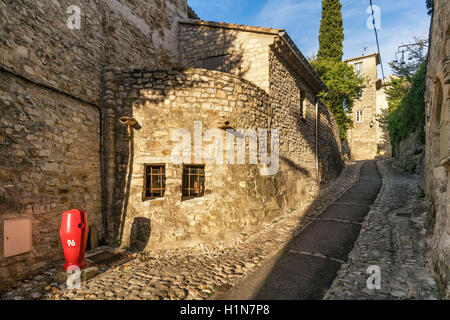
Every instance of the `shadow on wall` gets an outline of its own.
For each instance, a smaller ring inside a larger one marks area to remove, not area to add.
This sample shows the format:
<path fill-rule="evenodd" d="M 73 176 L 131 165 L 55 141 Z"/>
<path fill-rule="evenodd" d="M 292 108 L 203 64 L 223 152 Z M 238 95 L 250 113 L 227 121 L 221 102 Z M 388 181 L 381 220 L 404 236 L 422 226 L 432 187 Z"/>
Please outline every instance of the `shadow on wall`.
<path fill-rule="evenodd" d="M 202 68 L 229 73 L 242 78 L 248 73 L 250 60 L 255 57 L 246 57 L 244 53 L 244 47 L 247 43 L 242 39 L 237 38 L 239 33 L 228 29 L 214 28 L 203 26 L 186 25 L 180 24 L 182 40 L 180 46 L 183 59 L 182 67 Z"/>
<path fill-rule="evenodd" d="M 124 71 L 114 70 L 112 79 L 114 91 L 113 104 L 115 114 L 113 128 L 109 129 L 114 131 L 115 149 L 113 154 L 115 165 L 115 175 L 111 180 L 114 185 L 112 199 L 112 207 L 107 217 L 109 244 L 120 246 L 124 236 L 128 230 L 127 218 L 134 215 L 139 216 L 139 212 L 133 212 L 129 210 L 136 210 L 129 205 L 131 182 L 134 171 L 139 169 L 133 168 L 135 139 L 134 132 L 139 127 L 127 126 L 120 123 L 120 117 L 133 117 L 133 103 L 140 99 L 164 109 L 164 102 L 173 96 L 185 96 L 191 98 L 188 93 L 194 88 L 208 88 L 209 80 L 195 74 L 182 68 L 174 68 L 172 74 L 170 70 L 156 71 L 148 71 L 141 69 L 133 69 Z M 293 120 L 290 129 L 299 132 L 305 142 L 305 146 L 314 156 L 315 150 L 315 117 L 309 117 L 307 121 L 299 120 L 297 105 L 289 104 L 289 118 Z M 145 218 L 141 218 L 147 220 L 133 220 L 130 241 L 136 250 L 143 250 L 148 243 L 151 229 L 155 232 L 155 226 L 151 227 L 151 221 Z M 339 153 L 338 143 L 332 139 L 333 133 L 327 133 L 325 129 L 326 134 L 321 136 L 321 141 L 325 141 L 323 148 L 325 154 L 319 158 L 321 168 L 326 171 L 330 171 L 335 162 L 341 161 L 341 159 L 331 159 L 326 153 L 335 151 Z M 315 180 L 313 172 L 301 166 L 303 160 L 301 156 L 305 150 L 299 150 L 297 159 L 287 159 L 285 155 L 280 155 L 280 157 L 290 170 L 302 173 L 309 182 Z M 223 37 L 229 37 L 223 42 L 228 44 L 229 48 L 223 46 L 217 51 L 207 54 L 221 54 L 233 51 L 233 61 L 237 63 L 243 59 L 243 53 L 242 46 L 233 44 L 235 36 L 223 33 Z M 280 117 L 282 113 L 273 116 L 267 112 L 267 116 L 274 122 L 268 127 L 281 127 L 280 125 L 285 119 L 274 120 L 276 117 Z M 147 89 L 147 79 L 151 79 L 151 94 L 144 94 L 140 89 Z M 247 71 L 240 67 L 238 76 L 242 77 Z M 182 118 L 184 112 L 190 112 L 188 108 L 179 113 Z M 212 113 L 207 118 L 218 117 Z M 165 121 L 162 119 L 157 119 L 153 121 Z M 314 161 L 310 156 L 308 162 Z M 144 74 L 152 72 L 148 77 Z M 105 87 L 111 87 L 108 82 Z M 111 79 L 110 75 L 104 78 Z M 289 140 L 284 142 L 289 145 Z M 250 104 L 247 108 L 253 108 Z"/>
<path fill-rule="evenodd" d="M 389 158 L 393 156 L 394 148 L 391 144 L 388 127 L 386 120 L 386 119 L 388 112 L 388 108 L 384 109 L 383 109 L 381 114 L 377 116 L 376 120 L 378 125 L 381 130 L 381 134 L 380 141 L 377 146 L 377 153 L 376 158 Z"/>
<path fill-rule="evenodd" d="M 314 163 L 316 155 L 316 143 L 318 143 L 318 163 L 320 175 L 320 182 L 324 183 L 337 176 L 342 168 L 344 163 L 341 156 L 340 148 L 330 128 L 321 128 L 320 120 L 326 120 L 331 127 L 333 120 L 332 115 L 325 106 L 319 105 L 318 112 L 319 120 L 318 137 L 316 137 L 316 116 L 315 95 L 311 88 L 305 89 L 307 82 L 297 74 L 288 63 L 274 51 L 272 49 L 272 57 L 270 60 L 270 93 L 272 100 L 273 113 L 285 114 L 283 107 L 277 111 L 281 106 L 285 105 L 289 106 L 288 112 L 284 121 L 288 118 L 292 119 L 292 126 L 296 131 L 300 133 L 303 142 L 307 143 L 307 148 L 314 156 Z M 305 100 L 302 108 L 300 102 L 292 93 L 289 88 L 294 88 L 307 96 L 308 102 Z M 289 78 L 284 72 L 288 72 L 295 79 L 295 85 Z M 305 176 L 311 179 L 316 179 L 316 174 L 311 178 L 309 174 Z M 300 164 L 303 159 L 297 159 Z"/>
<path fill-rule="evenodd" d="M 112 195 L 112 207 L 107 218 L 108 232 L 107 236 L 109 245 L 120 246 L 123 238 L 128 209 L 134 158 L 134 130 L 139 130 L 141 126 L 139 123 L 129 126 L 120 123 L 120 117 L 126 117 L 133 118 L 133 101 L 137 100 L 140 94 L 139 89 L 130 89 L 126 97 L 117 95 L 113 97 L 115 110 L 114 123 L 114 129 L 115 150 L 114 154 L 115 170 L 114 184 Z M 240 67 L 243 63 L 243 43 L 236 44 L 236 34 L 228 33 L 223 30 L 215 41 L 219 41 L 223 44 L 217 48 L 207 41 L 206 45 L 197 56 L 203 57 L 201 59 L 190 63 L 185 67 L 206 68 L 224 72 L 227 67 L 230 73 L 240 77 L 245 76 L 247 69 Z M 105 68 L 105 72 L 111 72 L 115 75 L 111 80 L 117 90 L 120 86 L 129 87 L 133 80 L 129 77 L 124 78 L 120 77 L 121 72 L 112 68 Z M 197 81 L 191 81 L 188 85 L 185 80 L 174 84 L 173 91 L 188 91 L 192 88 L 201 86 L 202 81 L 201 78 Z M 153 104 L 163 103 L 171 93 L 167 90 L 161 90 L 160 94 L 146 99 Z M 230 55 L 230 59 L 225 61 L 229 66 L 212 63 L 208 63 L 204 60 L 209 57 L 221 56 Z M 132 234 L 130 241 L 136 241 L 135 249 L 144 250 L 143 243 L 148 243 L 148 239 L 144 240 Z M 153 71 L 137 68 L 126 70 L 131 76 L 135 73 L 148 72 Z M 139 220 L 132 223 L 134 228 L 140 232 L 146 229 L 141 227 L 135 227 L 134 223 L 141 225 L 145 223 Z M 183 71 L 184 67 L 179 66 L 172 69 L 176 71 Z M 148 230 L 150 230 L 150 220 L 148 220 Z M 116 104 L 119 100 L 121 105 Z M 150 237 L 150 231 L 147 236 Z"/>
<path fill-rule="evenodd" d="M 303 167 L 300 166 L 295 163 L 291 160 L 283 156 L 280 156 L 280 158 L 281 162 L 286 164 L 291 170 L 293 170 L 297 171 L 301 173 L 307 177 L 310 177 L 310 172 Z"/>

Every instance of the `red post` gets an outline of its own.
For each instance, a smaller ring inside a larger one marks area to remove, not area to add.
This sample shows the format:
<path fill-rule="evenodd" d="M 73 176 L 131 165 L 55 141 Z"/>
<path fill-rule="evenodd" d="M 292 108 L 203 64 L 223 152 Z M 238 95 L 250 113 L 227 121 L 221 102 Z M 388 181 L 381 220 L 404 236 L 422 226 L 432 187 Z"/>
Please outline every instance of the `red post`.
<path fill-rule="evenodd" d="M 88 235 L 88 231 L 89 229 L 87 221 L 87 216 L 85 211 L 74 209 L 63 212 L 60 233 L 65 259 L 65 263 L 62 270 L 67 271 L 68 266 L 77 266 L 81 269 L 85 267 L 86 265 L 84 258 Z"/>

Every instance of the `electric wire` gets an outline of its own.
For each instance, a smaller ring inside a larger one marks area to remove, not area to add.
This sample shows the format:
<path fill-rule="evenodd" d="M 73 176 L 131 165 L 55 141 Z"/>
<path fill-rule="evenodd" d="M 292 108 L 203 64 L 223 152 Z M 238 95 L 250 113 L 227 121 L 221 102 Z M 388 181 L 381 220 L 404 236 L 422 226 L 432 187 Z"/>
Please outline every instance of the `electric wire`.
<path fill-rule="evenodd" d="M 373 7 L 372 0 L 369 0 L 372 14 L 372 21 L 374 29 L 376 41 L 378 52 L 380 60 L 381 69 L 383 78 L 383 84 L 385 84 L 385 78 L 383 65 L 381 55 L 379 43 L 378 34 L 376 27 L 375 20 L 374 12 Z"/>

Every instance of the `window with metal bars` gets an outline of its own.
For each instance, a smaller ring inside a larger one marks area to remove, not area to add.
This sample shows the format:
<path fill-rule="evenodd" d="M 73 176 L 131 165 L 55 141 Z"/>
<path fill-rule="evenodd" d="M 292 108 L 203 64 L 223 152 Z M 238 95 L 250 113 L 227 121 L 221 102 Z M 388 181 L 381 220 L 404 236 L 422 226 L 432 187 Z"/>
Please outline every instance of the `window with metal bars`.
<path fill-rule="evenodd" d="M 202 197 L 204 195 L 205 187 L 205 165 L 186 165 L 183 167 L 182 194 L 184 198 Z"/>
<path fill-rule="evenodd" d="M 166 185 L 165 166 L 164 164 L 145 164 L 144 185 L 144 189 L 143 196 L 144 200 L 149 199 L 156 198 L 164 196 L 165 186 Z"/>
<path fill-rule="evenodd" d="M 203 62 L 204 68 L 210 70 L 215 70 L 228 73 L 232 70 L 231 69 L 230 55 L 221 55 L 219 56 L 208 57 L 203 60 Z"/>

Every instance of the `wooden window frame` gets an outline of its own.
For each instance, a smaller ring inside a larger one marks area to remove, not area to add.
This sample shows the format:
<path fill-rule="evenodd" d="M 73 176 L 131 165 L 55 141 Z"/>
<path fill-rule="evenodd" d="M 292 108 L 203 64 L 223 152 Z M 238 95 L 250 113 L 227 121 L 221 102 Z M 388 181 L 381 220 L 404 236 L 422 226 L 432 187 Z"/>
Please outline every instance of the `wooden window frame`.
<path fill-rule="evenodd" d="M 357 75 L 362 77 L 363 75 L 363 62 L 357 62 L 355 63 L 354 64 L 354 71 Z"/>
<path fill-rule="evenodd" d="M 148 200 L 160 198 L 163 198 L 165 193 L 166 187 L 166 167 L 164 163 L 150 163 L 148 164 L 144 164 L 144 171 L 143 192 L 142 196 L 143 200 Z M 152 188 L 152 176 L 159 176 L 161 180 L 160 188 Z M 153 174 L 152 169 L 159 166 L 160 172 Z M 147 184 L 149 176 L 151 181 Z M 150 175 L 148 172 L 148 168 L 150 168 Z M 151 188 L 146 188 L 148 184 Z M 159 195 L 155 194 L 159 193 Z"/>
<path fill-rule="evenodd" d="M 363 110 L 357 110 L 355 113 L 356 118 L 356 122 L 360 123 L 363 122 Z M 358 114 L 360 115 L 358 118 Z"/>
<path fill-rule="evenodd" d="M 205 193 L 205 165 L 198 165 L 194 164 L 192 165 L 184 165 L 182 175 L 182 199 L 185 200 L 203 197 Z M 195 176 L 203 177 L 203 183 L 200 187 L 200 191 L 195 192 L 195 189 L 191 187 L 191 177 Z M 191 173 L 191 169 L 199 169 L 202 171 L 198 173 Z M 187 185 L 185 181 L 186 174 L 186 170 L 188 170 L 187 176 L 188 180 Z"/>

